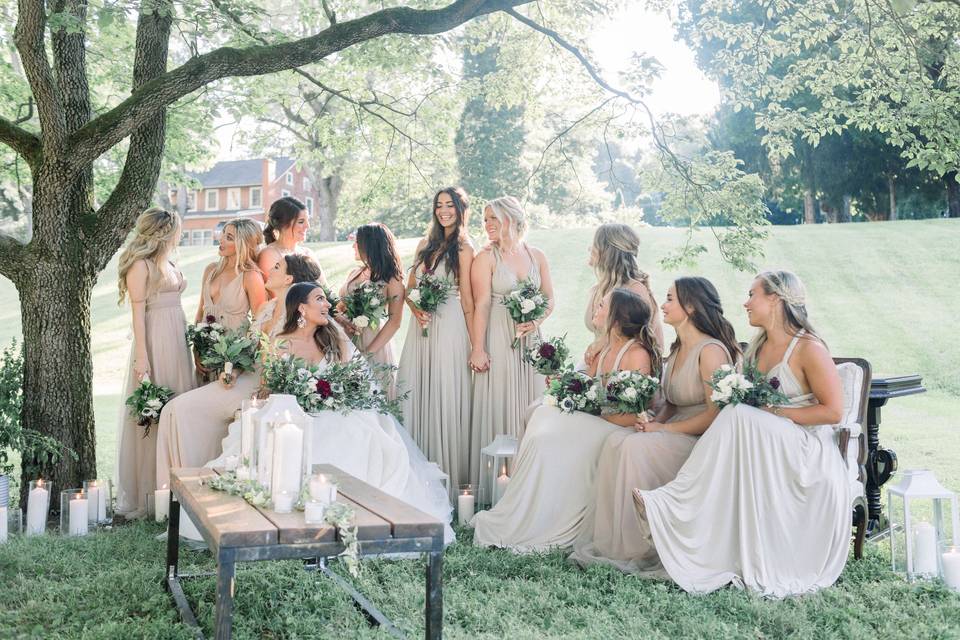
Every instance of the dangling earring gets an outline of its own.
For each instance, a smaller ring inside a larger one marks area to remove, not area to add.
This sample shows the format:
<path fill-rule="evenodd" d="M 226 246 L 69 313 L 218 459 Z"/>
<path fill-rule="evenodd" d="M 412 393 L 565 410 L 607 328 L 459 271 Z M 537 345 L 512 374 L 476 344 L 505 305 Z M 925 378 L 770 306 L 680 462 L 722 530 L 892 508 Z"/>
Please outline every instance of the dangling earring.
<path fill-rule="evenodd" d="M 301 329 L 305 327 L 306 323 L 305 317 L 304 317 L 302 313 L 298 313 L 298 316 L 296 321 L 297 327 Z"/>

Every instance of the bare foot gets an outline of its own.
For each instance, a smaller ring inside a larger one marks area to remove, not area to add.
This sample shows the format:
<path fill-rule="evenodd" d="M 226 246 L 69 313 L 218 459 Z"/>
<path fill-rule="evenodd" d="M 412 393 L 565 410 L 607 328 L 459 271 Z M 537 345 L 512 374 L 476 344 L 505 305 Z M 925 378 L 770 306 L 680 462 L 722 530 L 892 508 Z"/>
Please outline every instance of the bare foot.
<path fill-rule="evenodd" d="M 645 508 L 645 504 L 640 490 L 635 488 L 632 492 L 634 504 L 638 514 L 642 518 L 646 518 Z"/>

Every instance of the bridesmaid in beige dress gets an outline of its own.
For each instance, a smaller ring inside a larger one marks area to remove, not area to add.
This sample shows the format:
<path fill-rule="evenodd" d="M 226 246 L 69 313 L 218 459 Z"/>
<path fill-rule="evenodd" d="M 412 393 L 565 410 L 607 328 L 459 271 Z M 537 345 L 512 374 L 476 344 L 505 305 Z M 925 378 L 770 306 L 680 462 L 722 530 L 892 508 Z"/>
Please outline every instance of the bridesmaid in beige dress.
<path fill-rule="evenodd" d="M 584 320 L 587 329 L 596 337 L 586 350 L 585 360 L 588 364 L 604 346 L 604 327 L 596 327 L 592 320 L 598 304 L 614 288 L 626 288 L 641 296 L 651 309 L 657 310 L 657 304 L 650 288 L 649 275 L 640 269 L 637 260 L 640 244 L 639 236 L 629 225 L 618 223 L 604 223 L 597 228 L 590 249 L 588 264 L 594 271 L 597 277 L 597 284 L 591 287 Z M 651 331 L 662 351 L 663 348 L 663 329 L 659 314 L 655 312 L 651 314 Z"/>
<path fill-rule="evenodd" d="M 267 225 L 263 232 L 266 245 L 261 250 L 257 258 L 261 273 L 268 274 L 283 256 L 292 254 L 305 255 L 311 258 L 319 265 L 317 257 L 308 247 L 304 246 L 310 226 L 310 215 L 304 204 L 296 198 L 286 195 L 273 202 L 267 216 Z M 318 283 L 326 287 L 328 282 L 322 272 Z"/>
<path fill-rule="evenodd" d="M 598 417 L 580 412 L 564 413 L 555 406 L 541 405 L 533 411 L 517 456 L 514 473 L 505 493 L 493 509 L 478 513 L 471 522 L 475 527 L 474 542 L 479 545 L 505 547 L 518 552 L 527 552 L 570 547 L 580 534 L 594 497 L 594 482 L 600 450 L 609 435 L 632 429 L 637 415 L 608 413 Z M 614 289 L 599 305 L 593 319 L 597 326 L 605 326 L 605 346 L 587 373 L 598 376 L 602 385 L 610 375 L 622 370 L 638 371 L 647 375 L 659 374 L 660 357 L 655 341 L 649 330 L 649 318 L 652 312 L 640 295 L 625 289 Z"/>
<path fill-rule="evenodd" d="M 524 212 L 518 200 L 510 195 L 492 200 L 484 209 L 484 226 L 490 243 L 475 257 L 471 270 L 471 282 L 474 299 L 474 339 L 469 365 L 475 371 L 471 423 L 470 466 L 471 483 L 480 483 L 480 449 L 490 444 L 497 435 L 504 434 L 518 438 L 523 436 L 525 412 L 529 405 L 541 397 L 545 387 L 544 378 L 523 360 L 523 352 L 540 338 L 539 328 L 555 307 L 555 294 L 546 257 L 542 251 L 527 244 L 523 239 L 527 226 Z M 514 290 L 522 280 L 529 280 L 539 287 L 548 300 L 546 315 L 535 321 L 516 324 L 503 303 L 504 298 Z M 511 347 L 517 333 L 522 337 L 518 348 Z"/>
<path fill-rule="evenodd" d="M 244 372 L 237 369 L 238 375 L 228 385 L 223 376 L 191 392 L 177 396 L 166 405 L 160 414 L 156 456 L 156 485 L 162 487 L 169 483 L 169 469 L 179 467 L 196 467 L 216 456 L 230 420 L 244 398 L 249 398 L 259 386 L 259 377 L 255 371 Z M 236 219 L 225 225 L 219 248 L 220 259 L 206 267 L 197 321 L 215 321 L 232 330 L 242 329 L 249 320 L 250 310 L 260 308 L 266 299 L 263 277 L 257 265 L 256 258 L 262 238 L 259 226 L 249 219 Z M 197 362 L 198 372 L 207 373 Z"/>
<path fill-rule="evenodd" d="M 653 549 L 639 531 L 631 492 L 633 488 L 653 489 L 671 481 L 690 454 L 700 434 L 711 424 L 718 412 L 710 399 L 711 390 L 706 382 L 722 364 L 733 364 L 740 351 L 732 326 L 723 315 L 718 294 L 710 282 L 702 278 L 679 278 L 670 288 L 662 308 L 664 321 L 674 328 L 677 335 L 662 375 L 662 387 L 666 402 L 652 419 L 642 414 L 635 429 L 617 431 L 608 437 L 601 451 L 593 503 L 596 507 L 587 520 L 571 557 L 578 564 L 606 563 L 628 572 L 639 572 L 646 567 Z"/>
<path fill-rule="evenodd" d="M 402 278 L 402 267 L 395 238 L 388 228 L 379 222 L 361 225 L 356 232 L 354 244 L 355 258 L 362 264 L 350 273 L 339 293 L 341 297 L 348 295 L 365 282 L 372 282 L 379 286 L 381 293 L 387 300 L 387 316 L 381 320 L 377 329 L 370 326 L 359 328 L 340 314 L 337 319 L 354 339 L 357 348 L 373 362 L 394 366 L 398 364 L 392 348 L 392 338 L 400 328 L 405 291 Z M 391 373 L 388 378 L 382 381 L 387 397 L 396 397 L 396 381 Z"/>
<path fill-rule="evenodd" d="M 411 392 L 403 404 L 404 425 L 429 460 L 437 463 L 448 476 L 450 490 L 469 482 L 469 437 L 472 383 L 468 362 L 472 341 L 470 334 L 473 314 L 473 300 L 469 276 L 474 254 L 467 232 L 469 205 L 467 195 L 460 187 L 449 187 L 438 192 L 434 197 L 432 223 L 429 233 L 418 245 L 408 280 L 408 289 L 415 287 L 417 277 L 425 271 L 430 271 L 454 281 L 455 286 L 447 300 L 432 314 L 422 311 L 408 301 L 409 307 L 417 322 L 410 322 L 400 360 L 398 377 Z M 428 326 L 428 335 L 423 337 L 421 329 Z"/>
<path fill-rule="evenodd" d="M 122 398 L 128 398 L 146 375 L 155 383 L 169 388 L 175 393 L 185 393 L 196 385 L 195 370 L 184 338 L 186 322 L 180 297 L 186 286 L 183 276 L 170 259 L 172 253 L 180 237 L 180 220 L 176 213 L 153 207 L 139 216 L 130 243 L 119 258 L 119 280 L 120 304 L 129 295 L 133 320 L 133 343 Z M 156 427 L 151 427 L 146 437 L 125 405 L 121 405 L 118 459 L 117 513 L 129 519 L 146 516 L 146 498 L 155 491 Z"/>

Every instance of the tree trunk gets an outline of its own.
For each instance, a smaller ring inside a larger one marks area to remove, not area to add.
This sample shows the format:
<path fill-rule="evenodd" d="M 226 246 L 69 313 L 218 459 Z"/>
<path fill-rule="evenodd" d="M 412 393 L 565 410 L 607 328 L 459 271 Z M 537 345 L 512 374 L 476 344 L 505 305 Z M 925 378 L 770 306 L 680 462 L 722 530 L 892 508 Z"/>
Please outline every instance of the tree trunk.
<path fill-rule="evenodd" d="M 947 190 L 948 214 L 950 218 L 960 218 L 960 183 L 957 182 L 958 175 L 958 171 L 951 171 L 944 176 Z"/>
<path fill-rule="evenodd" d="M 336 226 L 339 197 L 342 186 L 342 179 L 336 175 L 322 177 L 317 183 L 318 201 L 318 211 L 320 223 L 320 229 L 319 240 L 324 241 L 336 241 Z"/>
<path fill-rule="evenodd" d="M 838 218 L 838 222 L 844 223 L 848 223 L 852 221 L 851 205 L 852 197 L 845 193 L 842 200 L 842 206 Z"/>
<path fill-rule="evenodd" d="M 898 219 L 896 195 L 896 184 L 894 174 L 888 174 L 887 179 L 889 199 L 889 220 L 893 221 Z"/>
<path fill-rule="evenodd" d="M 836 223 L 838 220 L 837 210 L 833 207 L 832 203 L 822 202 L 820 204 L 820 208 L 825 218 L 827 223 Z"/>

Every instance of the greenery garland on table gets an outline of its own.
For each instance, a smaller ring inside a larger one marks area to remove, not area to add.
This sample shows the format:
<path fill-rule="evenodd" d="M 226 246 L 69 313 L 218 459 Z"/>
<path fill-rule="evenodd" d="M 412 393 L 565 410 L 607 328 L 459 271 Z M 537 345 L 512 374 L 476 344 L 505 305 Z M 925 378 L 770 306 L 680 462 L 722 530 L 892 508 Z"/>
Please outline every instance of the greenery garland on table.
<path fill-rule="evenodd" d="M 360 572 L 360 550 L 357 527 L 355 523 L 355 512 L 351 506 L 336 502 L 326 506 L 324 513 L 324 523 L 336 527 L 340 541 L 344 546 L 344 550 L 340 555 L 351 575 L 357 577 Z M 230 471 L 206 480 L 205 484 L 214 490 L 240 496 L 254 507 L 271 508 L 270 490 L 254 479 L 239 479 L 235 472 Z M 301 491 L 300 501 L 295 505 L 298 510 L 303 510 L 304 497 Z"/>

